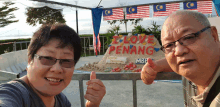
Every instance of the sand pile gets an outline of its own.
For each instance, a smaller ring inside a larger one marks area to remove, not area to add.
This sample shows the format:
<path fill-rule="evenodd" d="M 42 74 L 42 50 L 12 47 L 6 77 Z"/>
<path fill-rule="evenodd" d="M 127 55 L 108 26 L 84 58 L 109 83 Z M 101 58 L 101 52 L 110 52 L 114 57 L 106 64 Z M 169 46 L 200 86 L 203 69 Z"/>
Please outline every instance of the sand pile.
<path fill-rule="evenodd" d="M 112 42 L 106 52 L 101 61 L 87 64 L 82 67 L 81 67 L 76 70 L 88 71 L 107 72 L 136 72 L 140 71 L 140 70 L 146 62 L 147 58 L 152 58 L 153 60 L 157 60 L 162 58 L 164 57 L 164 53 L 159 49 L 161 47 L 159 43 L 156 38 L 152 35 L 147 35 L 143 34 L 133 35 L 129 34 L 128 36 L 124 35 L 114 36 L 112 40 Z"/>

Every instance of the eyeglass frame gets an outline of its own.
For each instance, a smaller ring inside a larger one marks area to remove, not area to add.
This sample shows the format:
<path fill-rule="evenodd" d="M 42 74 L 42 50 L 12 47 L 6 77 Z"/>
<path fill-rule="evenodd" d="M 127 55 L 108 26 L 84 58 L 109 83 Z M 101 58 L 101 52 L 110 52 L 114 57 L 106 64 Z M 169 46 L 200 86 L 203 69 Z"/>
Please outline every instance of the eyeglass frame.
<path fill-rule="evenodd" d="M 65 68 L 72 68 L 74 65 L 75 67 L 76 61 L 73 59 L 57 59 L 56 58 L 48 56 L 43 56 L 35 54 L 34 57 L 35 57 L 40 60 L 40 63 L 43 65 L 51 66 L 55 64 L 56 64 L 57 60 L 60 60 L 59 63 L 62 68 L 63 66 L 62 65 L 63 60 L 73 60 L 74 62 L 73 66 L 72 64 L 71 67 L 64 67 Z M 54 60 L 55 59 L 55 60 L 54 64 L 51 65 L 43 64 L 41 61 L 41 58 L 45 58 L 46 60 L 46 57 L 52 58 Z"/>
<path fill-rule="evenodd" d="M 165 53 L 166 53 L 165 50 L 164 46 L 167 46 L 169 44 L 174 44 L 174 45 L 176 48 L 175 43 L 178 41 L 181 45 L 185 46 L 192 44 L 192 43 L 185 45 L 182 43 L 184 42 L 180 42 L 182 39 L 190 35 L 194 35 L 195 38 L 200 36 L 198 35 L 200 34 L 206 30 L 212 27 L 210 26 L 208 26 L 199 31 L 195 33 L 188 34 L 184 36 L 173 42 L 168 43 L 162 46 L 161 46 L 160 50 L 161 50 Z M 172 51 L 171 51 L 167 53 L 173 52 L 173 48 Z M 195 39 L 195 41 L 196 41 L 196 40 Z"/>

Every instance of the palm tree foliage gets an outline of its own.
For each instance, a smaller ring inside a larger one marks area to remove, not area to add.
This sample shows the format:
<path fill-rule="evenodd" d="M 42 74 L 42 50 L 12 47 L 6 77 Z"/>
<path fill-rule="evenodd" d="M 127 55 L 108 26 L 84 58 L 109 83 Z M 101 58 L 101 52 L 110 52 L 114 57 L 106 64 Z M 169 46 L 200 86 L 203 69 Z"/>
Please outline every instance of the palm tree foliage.
<path fill-rule="evenodd" d="M 143 34 L 143 33 L 147 35 L 153 34 L 155 37 L 155 39 L 156 37 L 159 42 L 161 46 L 162 45 L 161 40 L 161 36 L 160 38 L 161 32 L 161 30 L 159 29 L 161 25 L 157 25 L 156 22 L 153 21 L 151 27 L 146 28 L 146 29 L 140 25 L 135 26 L 133 30 L 132 29 L 132 34 Z"/>
<path fill-rule="evenodd" d="M 18 22 L 20 20 L 10 20 L 12 19 L 16 18 L 15 17 L 12 12 L 16 11 L 17 10 L 19 9 L 16 7 L 9 7 L 15 3 L 9 2 L 4 2 L 2 7 L 0 7 L 0 27 L 4 27 L 12 23 Z"/>
<path fill-rule="evenodd" d="M 26 21 L 29 25 L 36 26 L 37 23 L 42 24 L 53 24 L 58 22 L 60 23 L 64 23 L 66 22 L 62 15 L 61 10 L 55 9 L 49 8 L 51 7 L 43 6 L 45 7 L 35 8 L 30 7 L 26 8 L 26 12 L 27 10 L 26 15 L 28 16 L 26 20 Z"/>

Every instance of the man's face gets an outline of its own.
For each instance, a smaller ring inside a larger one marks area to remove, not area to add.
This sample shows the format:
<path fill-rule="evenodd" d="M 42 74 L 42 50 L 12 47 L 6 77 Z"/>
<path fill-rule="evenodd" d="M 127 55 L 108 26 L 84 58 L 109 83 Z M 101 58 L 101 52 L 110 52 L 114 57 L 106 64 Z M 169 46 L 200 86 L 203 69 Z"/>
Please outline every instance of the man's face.
<path fill-rule="evenodd" d="M 66 88 L 70 82 L 74 71 L 74 66 L 70 68 L 65 68 L 60 65 L 60 60 L 56 60 L 58 61 L 53 65 L 50 66 L 42 64 L 40 60 L 39 59 L 35 57 L 32 64 L 28 64 L 31 66 L 28 68 L 27 75 L 28 79 L 31 86 L 34 90 L 36 92 L 44 96 L 53 96 L 58 94 L 63 91 L 62 90 Z M 71 48 L 67 47 L 61 48 L 57 48 L 58 44 L 59 44 L 59 40 L 55 39 L 51 39 L 47 45 L 42 47 L 38 50 L 36 54 L 40 56 L 47 56 L 52 57 L 58 59 L 74 59 L 74 56 L 73 51 Z"/>
<path fill-rule="evenodd" d="M 189 45 L 185 46 L 182 45 L 178 42 L 175 43 L 176 47 L 175 47 L 173 52 L 167 53 L 165 55 L 166 59 L 172 70 L 181 75 L 189 79 L 190 80 L 198 77 L 203 78 L 207 76 L 211 76 L 214 72 L 219 61 L 219 42 L 217 33 L 212 33 L 215 32 L 213 28 L 209 28 L 209 29 L 201 33 L 200 33 L 195 42 Z M 188 34 L 195 33 L 206 27 L 206 26 L 201 25 L 197 20 L 190 16 L 182 15 L 176 15 L 169 17 L 170 18 L 165 21 L 162 31 L 161 36 L 162 43 L 163 45 L 168 43 L 173 42 Z"/>

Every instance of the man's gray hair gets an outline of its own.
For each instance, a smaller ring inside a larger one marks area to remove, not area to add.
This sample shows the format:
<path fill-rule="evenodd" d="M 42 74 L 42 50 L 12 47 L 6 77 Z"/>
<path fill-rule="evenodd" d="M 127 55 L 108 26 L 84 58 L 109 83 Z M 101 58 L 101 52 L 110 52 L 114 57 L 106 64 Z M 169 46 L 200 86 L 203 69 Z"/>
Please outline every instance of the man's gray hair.
<path fill-rule="evenodd" d="M 192 16 L 194 18 L 204 26 L 207 27 L 207 26 L 211 26 L 211 25 L 208 19 L 205 15 L 201 13 L 196 11 L 186 10 L 179 10 L 177 11 L 176 11 L 169 15 L 169 16 L 165 21 L 171 16 L 176 15 L 181 15 L 186 16 L 184 15 L 188 16 Z M 210 28 L 208 31 L 211 32 Z M 162 28 L 163 30 L 163 25 Z"/>
<path fill-rule="evenodd" d="M 174 12 L 170 15 L 172 16 L 173 15 L 188 15 L 193 17 L 198 21 L 204 26 L 210 26 L 210 23 L 208 19 L 205 15 L 201 13 L 196 11 L 186 10 L 179 10 Z"/>

